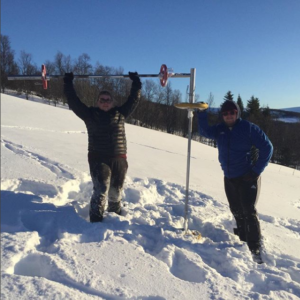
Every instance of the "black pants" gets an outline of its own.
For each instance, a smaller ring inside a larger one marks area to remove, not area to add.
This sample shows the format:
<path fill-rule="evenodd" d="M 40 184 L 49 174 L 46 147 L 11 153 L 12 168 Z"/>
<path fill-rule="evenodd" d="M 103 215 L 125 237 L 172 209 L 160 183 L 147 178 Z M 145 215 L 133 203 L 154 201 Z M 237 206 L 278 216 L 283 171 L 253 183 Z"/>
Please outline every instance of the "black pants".
<path fill-rule="evenodd" d="M 261 180 L 260 176 L 257 180 L 251 181 L 245 181 L 241 178 L 236 178 L 230 179 L 225 177 L 224 180 L 225 186 L 225 190 L 231 211 L 236 221 L 237 225 L 237 232 L 239 236 L 242 241 L 246 241 L 248 245 L 250 250 L 256 250 L 260 245 L 261 233 L 259 221 L 257 216 L 257 212 L 255 206 L 258 200 L 260 191 Z"/>
<path fill-rule="evenodd" d="M 121 201 L 121 195 L 128 167 L 128 164 L 126 158 L 122 158 L 94 159 L 89 158 L 90 173 L 92 178 L 93 184 L 93 193 L 91 198 L 90 207 L 90 219 L 97 219 L 97 217 L 102 218 L 107 198 L 108 198 L 108 204 L 116 207 Z"/>

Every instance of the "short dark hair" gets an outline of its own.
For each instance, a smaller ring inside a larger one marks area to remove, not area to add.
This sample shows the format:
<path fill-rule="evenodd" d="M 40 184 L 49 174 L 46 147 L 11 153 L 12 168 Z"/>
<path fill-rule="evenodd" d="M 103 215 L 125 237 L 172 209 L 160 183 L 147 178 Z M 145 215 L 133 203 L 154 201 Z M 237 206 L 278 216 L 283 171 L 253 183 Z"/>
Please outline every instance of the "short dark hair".
<path fill-rule="evenodd" d="M 101 90 L 99 93 L 97 100 L 97 102 L 99 101 L 100 97 L 100 96 L 105 95 L 110 96 L 110 99 L 111 97 L 113 107 L 116 106 L 117 102 L 116 101 L 113 97 L 110 91 L 106 90 Z"/>
<path fill-rule="evenodd" d="M 106 90 L 102 90 L 99 92 L 98 99 L 99 99 L 101 95 L 106 95 L 111 97 L 112 98 L 113 98 L 110 92 Z"/>

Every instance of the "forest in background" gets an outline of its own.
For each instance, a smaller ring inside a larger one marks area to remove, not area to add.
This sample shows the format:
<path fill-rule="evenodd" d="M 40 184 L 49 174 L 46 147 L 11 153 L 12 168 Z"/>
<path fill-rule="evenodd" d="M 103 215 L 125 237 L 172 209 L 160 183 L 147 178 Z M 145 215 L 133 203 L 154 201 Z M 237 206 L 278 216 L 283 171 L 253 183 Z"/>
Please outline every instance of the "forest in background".
<path fill-rule="evenodd" d="M 262 128 L 271 141 L 274 147 L 274 151 L 271 162 L 300 170 L 300 122 L 283 122 L 280 117 L 289 117 L 300 118 L 300 113 L 275 110 L 268 107 L 261 107 L 259 98 L 254 96 L 244 102 L 240 94 L 235 99 L 233 93 L 229 90 L 224 96 L 224 100 L 234 100 L 240 105 L 242 118 L 252 122 Z M 154 80 L 147 79 L 142 81 L 143 85 L 140 104 L 128 120 L 128 123 L 185 137 L 188 135 L 188 120 L 186 111 L 174 108 L 174 104 L 188 101 L 188 95 L 182 95 L 180 91 L 172 88 L 170 80 L 165 88 L 161 86 L 158 79 Z M 21 80 L 9 81 L 6 76 L 13 75 L 41 75 L 40 67 L 35 64 L 31 54 L 21 50 L 19 58 L 15 59 L 15 52 L 11 48 L 8 36 L 1 35 L 0 69 L 1 73 L 1 92 L 5 93 L 6 89 L 14 90 L 20 93 L 25 93 L 28 99 L 29 95 L 33 94 L 49 100 L 50 104 L 56 105 L 60 103 L 66 106 L 66 100 L 63 94 L 63 80 L 51 80 L 46 91 L 37 82 Z M 104 77 L 95 79 L 78 79 L 74 80 L 75 89 L 82 102 L 89 106 L 95 106 L 98 95 L 100 90 L 110 90 L 119 106 L 126 101 L 131 87 L 131 81 L 127 79 Z M 58 51 L 52 60 L 44 61 L 48 74 L 57 75 L 64 75 L 67 71 L 78 75 L 87 74 L 118 75 L 123 74 L 122 67 L 111 67 L 103 65 L 98 62 L 93 66 L 90 62 L 90 56 L 85 53 L 74 59 Z M 198 135 L 197 118 L 194 116 L 192 139 L 216 147 L 215 141 L 206 139 Z M 221 120 L 218 109 L 209 109 L 209 124 L 215 124 Z M 213 107 L 214 97 L 211 92 L 204 101 Z M 195 96 L 197 102 L 200 95 Z"/>

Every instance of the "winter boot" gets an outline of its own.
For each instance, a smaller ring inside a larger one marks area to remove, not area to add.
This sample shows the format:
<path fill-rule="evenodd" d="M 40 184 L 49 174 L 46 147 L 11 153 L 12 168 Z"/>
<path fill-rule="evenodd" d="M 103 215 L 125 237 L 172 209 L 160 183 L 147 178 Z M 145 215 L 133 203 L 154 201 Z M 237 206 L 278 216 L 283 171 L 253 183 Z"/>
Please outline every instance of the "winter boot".
<path fill-rule="evenodd" d="M 100 209 L 99 207 L 99 211 L 95 212 L 91 210 L 90 211 L 89 213 L 90 217 L 90 222 L 93 223 L 98 222 L 102 222 L 103 219 L 104 209 L 102 206 Z"/>
<path fill-rule="evenodd" d="M 257 264 L 262 264 L 263 262 L 261 255 L 261 250 L 260 243 L 257 243 L 252 242 L 248 243 L 248 246 L 251 252 L 252 257 L 254 262 L 259 263 Z"/>
<path fill-rule="evenodd" d="M 119 215 L 121 215 L 121 202 L 109 202 L 108 207 L 108 212 L 113 212 Z"/>
<path fill-rule="evenodd" d="M 258 249 L 259 250 L 255 250 L 251 251 L 252 257 L 254 262 L 256 262 L 258 264 L 262 264 L 263 262 L 261 255 L 261 251 Z"/>
<path fill-rule="evenodd" d="M 234 234 L 238 236 L 241 241 L 246 242 L 246 235 L 245 230 L 243 230 L 240 228 L 233 228 L 233 230 Z"/>

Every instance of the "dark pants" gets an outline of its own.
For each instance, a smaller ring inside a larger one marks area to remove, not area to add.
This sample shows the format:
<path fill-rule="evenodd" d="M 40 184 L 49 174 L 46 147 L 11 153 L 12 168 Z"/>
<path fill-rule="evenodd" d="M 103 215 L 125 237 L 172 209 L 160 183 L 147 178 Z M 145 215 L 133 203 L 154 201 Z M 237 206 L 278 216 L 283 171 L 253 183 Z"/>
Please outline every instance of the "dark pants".
<path fill-rule="evenodd" d="M 255 206 L 259 197 L 261 180 L 260 176 L 257 180 L 249 181 L 245 181 L 241 178 L 236 178 L 230 179 L 225 177 L 224 180 L 225 186 L 225 190 L 231 211 L 236 221 L 237 227 L 237 233 L 242 241 L 246 241 L 250 250 L 252 251 L 257 250 L 260 246 L 261 233 L 259 221 L 257 216 L 257 212 Z"/>
<path fill-rule="evenodd" d="M 120 213 L 121 204 L 121 195 L 128 167 L 127 159 L 125 158 L 93 159 L 89 158 L 90 173 L 92 178 L 93 184 L 93 193 L 91 198 L 90 207 L 90 218 L 91 222 L 96 222 L 102 220 L 106 202 L 107 197 L 108 199 L 108 210 Z"/>

